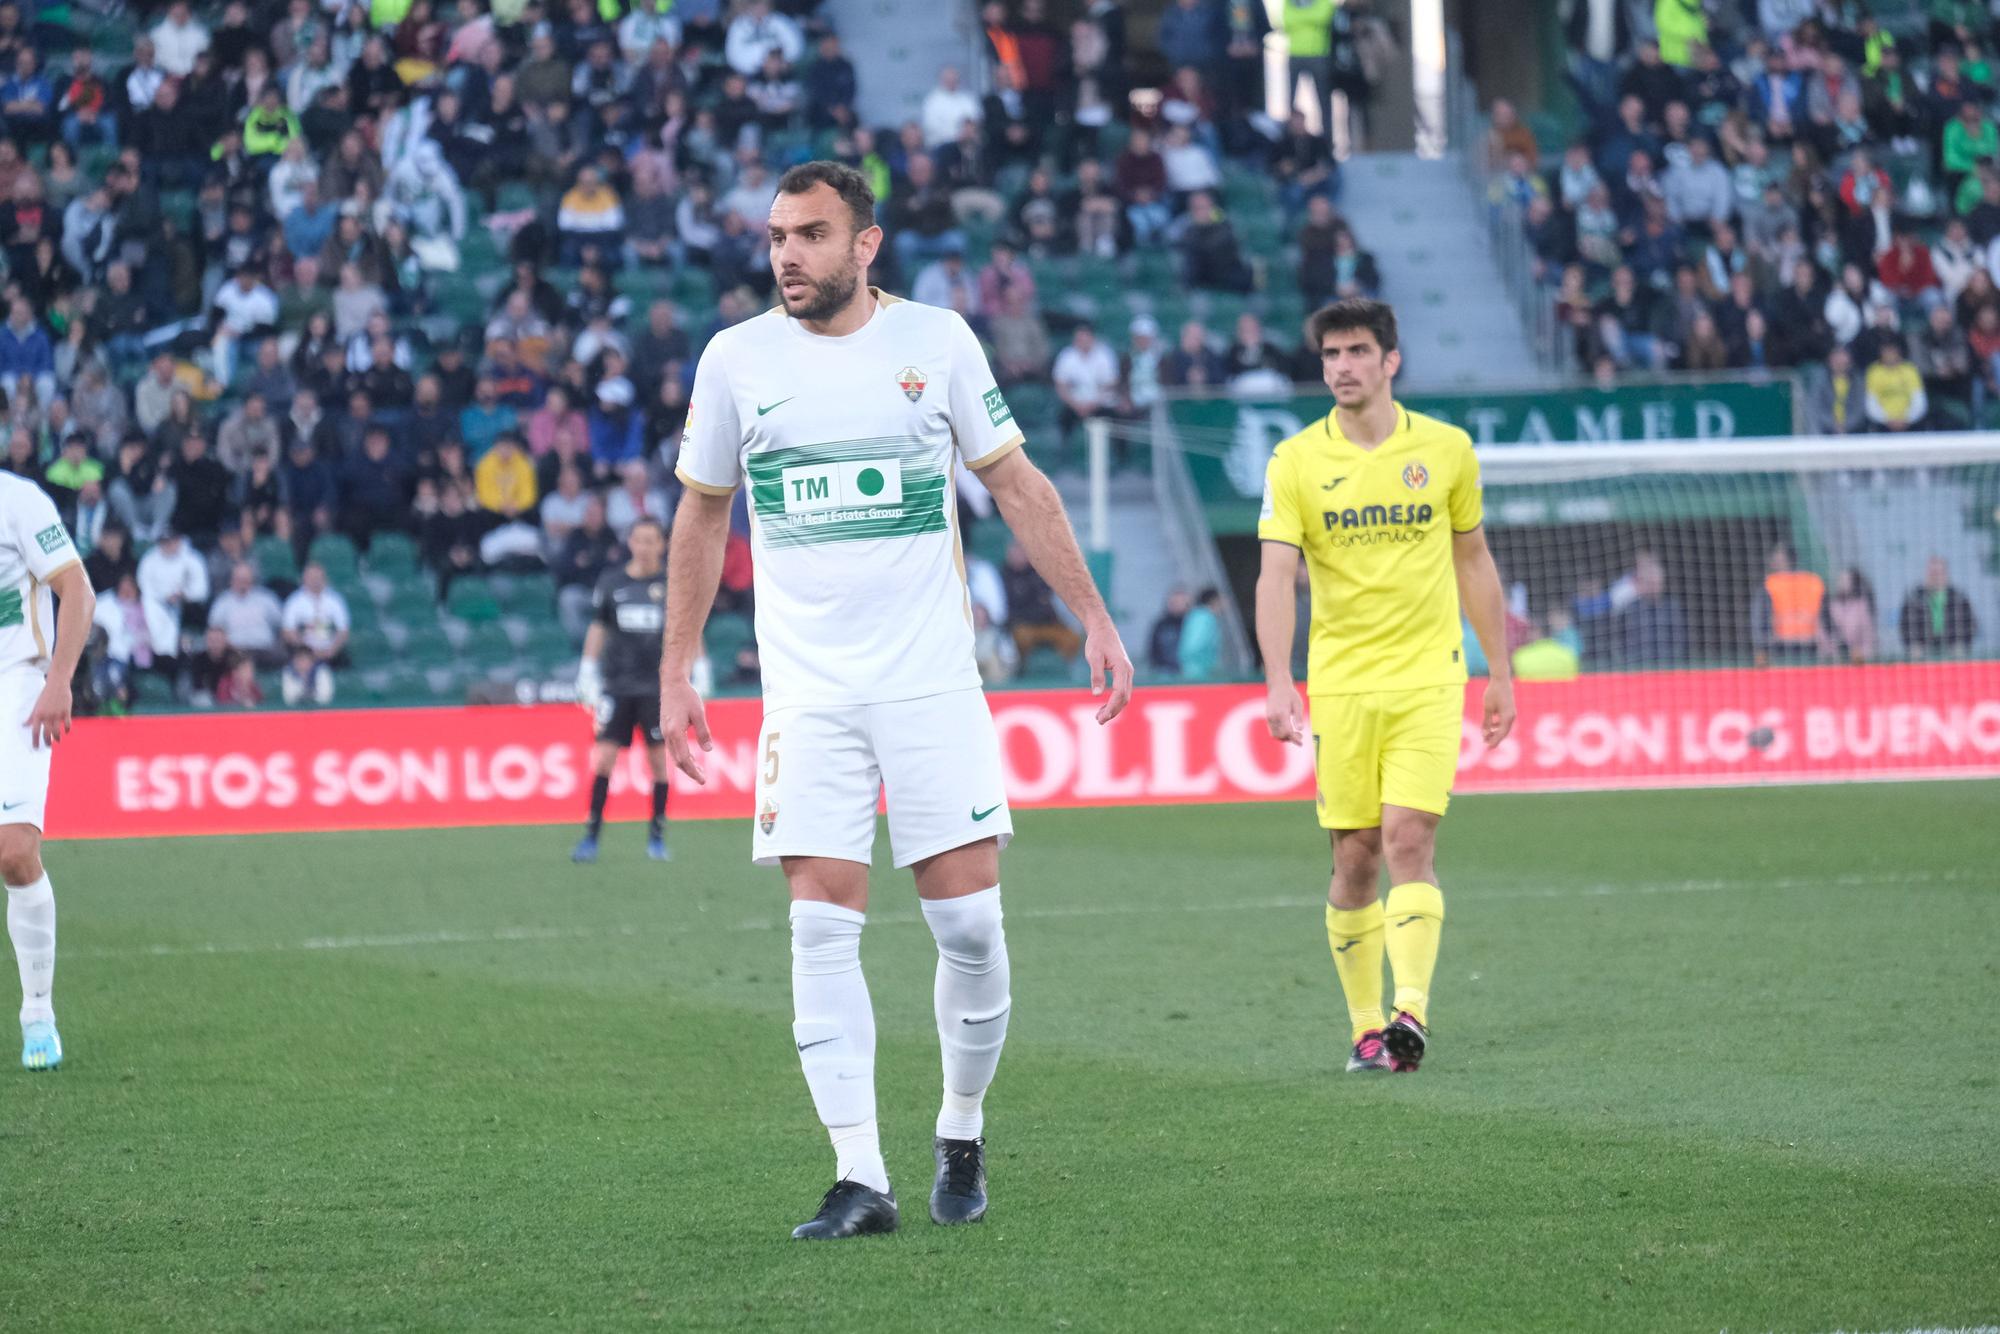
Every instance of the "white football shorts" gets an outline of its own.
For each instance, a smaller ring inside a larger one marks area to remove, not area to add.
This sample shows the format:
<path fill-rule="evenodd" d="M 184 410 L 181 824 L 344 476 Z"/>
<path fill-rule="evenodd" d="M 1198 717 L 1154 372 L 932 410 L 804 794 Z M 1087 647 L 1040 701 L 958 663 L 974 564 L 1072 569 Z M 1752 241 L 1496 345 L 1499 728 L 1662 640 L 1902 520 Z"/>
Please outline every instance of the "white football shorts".
<path fill-rule="evenodd" d="M 992 836 L 1004 847 L 1013 835 L 997 736 L 984 693 L 976 688 L 893 702 L 847 706 L 794 706 L 765 714 L 760 732 L 752 861 L 773 866 L 786 856 L 819 856 L 871 863 L 879 796 L 885 790 L 893 864 L 899 868 Z"/>
<path fill-rule="evenodd" d="M 53 747 L 33 747 L 27 720 L 44 686 L 45 676 L 39 669 L 25 666 L 0 671 L 0 825 L 29 824 L 40 830 L 43 826 Z"/>

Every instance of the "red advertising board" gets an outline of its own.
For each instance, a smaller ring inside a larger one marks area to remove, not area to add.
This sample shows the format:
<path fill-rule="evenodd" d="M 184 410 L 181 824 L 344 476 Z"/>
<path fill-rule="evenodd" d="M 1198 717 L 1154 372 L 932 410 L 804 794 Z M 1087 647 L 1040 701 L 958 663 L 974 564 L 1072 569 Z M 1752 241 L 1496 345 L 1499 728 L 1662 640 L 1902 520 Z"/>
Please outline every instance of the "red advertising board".
<path fill-rule="evenodd" d="M 47 820 L 50 837 L 114 837 L 561 822 L 579 818 L 588 788 L 589 721 L 575 706 L 538 706 L 189 715 L 83 720 L 57 750 Z M 1947 664 L 1603 675 L 1520 685 L 1521 724 L 1513 738 L 1490 752 L 1479 740 L 1480 681 L 1468 686 L 1459 789 L 1465 793 L 1957 776 L 2000 776 L 2000 663 Z M 1010 797 L 1021 808 L 1310 798 L 1311 748 L 1280 746 L 1264 730 L 1262 690 L 1246 686 L 1144 687 L 1128 714 L 1106 729 L 1093 722 L 1095 703 L 1083 691 L 998 692 L 990 697 L 1006 760 Z M 706 788 L 677 779 L 673 812 L 678 819 L 751 815 L 759 704 L 726 699 L 710 706 L 716 744 Z M 641 755 L 628 752 L 613 781 L 612 818 L 642 818 L 647 777 Z"/>

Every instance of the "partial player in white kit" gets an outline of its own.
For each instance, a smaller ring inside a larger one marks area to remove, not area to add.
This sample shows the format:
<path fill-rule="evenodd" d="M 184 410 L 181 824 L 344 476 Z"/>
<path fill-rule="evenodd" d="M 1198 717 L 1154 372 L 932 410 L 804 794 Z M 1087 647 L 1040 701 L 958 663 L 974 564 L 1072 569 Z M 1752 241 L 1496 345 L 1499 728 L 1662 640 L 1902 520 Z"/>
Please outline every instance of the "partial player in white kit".
<path fill-rule="evenodd" d="M 32 1071 L 60 1066 L 62 1051 L 51 1000 L 55 961 L 55 908 L 52 888 L 39 854 L 53 746 L 71 727 L 71 682 L 91 625 L 95 598 L 74 546 L 50 498 L 35 484 L 13 474 L 0 473 L 0 877 L 6 885 L 8 933 L 16 956 L 22 987 L 23 1066 Z M 60 598 L 60 620 L 53 603 Z"/>
<path fill-rule="evenodd" d="M 771 260 L 783 306 L 716 334 L 700 358 L 677 470 L 687 489 L 673 525 L 662 677 L 662 731 L 679 767 L 698 783 L 706 777 L 687 735 L 711 748 L 703 704 L 688 678 L 719 580 L 734 492 L 748 483 L 755 563 L 756 629 L 765 693 L 752 858 L 782 867 L 790 888 L 796 1045 L 815 1107 L 835 1146 L 837 1182 L 795 1238 L 827 1238 L 893 1231 L 900 1220 L 881 1155 L 874 1098 L 874 1019 L 859 957 L 879 793 L 886 788 L 893 864 L 910 868 L 940 953 L 934 995 L 945 1076 L 930 1214 L 940 1224 L 976 1222 L 987 1210 L 982 1107 L 1004 1040 L 1012 1000 L 1000 905 L 999 852 L 1012 834 L 996 735 L 979 681 L 955 503 L 955 470 L 974 468 L 1037 568 L 1084 624 L 1093 693 L 1111 690 L 1096 718 L 1107 724 L 1129 701 L 1133 670 L 1052 486 L 1033 464 L 974 334 L 956 312 L 899 300 L 867 286 L 867 270 L 883 242 L 866 178 L 839 163 L 809 162 L 784 174 L 769 219 Z"/>

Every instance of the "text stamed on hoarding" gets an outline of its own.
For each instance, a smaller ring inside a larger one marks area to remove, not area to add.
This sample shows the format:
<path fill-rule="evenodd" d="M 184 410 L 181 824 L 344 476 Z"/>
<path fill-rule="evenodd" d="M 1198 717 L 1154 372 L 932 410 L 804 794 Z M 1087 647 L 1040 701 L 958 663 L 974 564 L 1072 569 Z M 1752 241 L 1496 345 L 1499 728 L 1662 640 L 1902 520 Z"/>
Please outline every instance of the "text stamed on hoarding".
<path fill-rule="evenodd" d="M 57 752 L 47 821 L 51 837 L 107 837 L 566 822 L 577 818 L 588 786 L 589 721 L 571 706 L 84 719 Z M 1610 675 L 1520 685 L 1521 726 L 1502 746 L 1488 750 L 1479 739 L 1480 682 L 1466 691 L 1458 791 L 1523 791 L 1947 776 L 2000 776 L 2000 663 L 1954 664 Z M 1266 734 L 1262 690 L 1239 686 L 1143 688 L 1128 715 L 1106 729 L 1095 724 L 1092 705 L 1074 692 L 1005 692 L 990 696 L 1012 801 L 1021 808 L 1311 798 L 1311 749 L 1278 745 Z M 672 809 L 679 818 L 747 817 L 752 813 L 760 707 L 754 700 L 724 700 L 710 706 L 716 749 L 704 756 L 710 782 L 701 788 L 677 779 Z M 643 818 L 649 781 L 642 754 L 631 752 L 614 775 L 611 818 Z"/>

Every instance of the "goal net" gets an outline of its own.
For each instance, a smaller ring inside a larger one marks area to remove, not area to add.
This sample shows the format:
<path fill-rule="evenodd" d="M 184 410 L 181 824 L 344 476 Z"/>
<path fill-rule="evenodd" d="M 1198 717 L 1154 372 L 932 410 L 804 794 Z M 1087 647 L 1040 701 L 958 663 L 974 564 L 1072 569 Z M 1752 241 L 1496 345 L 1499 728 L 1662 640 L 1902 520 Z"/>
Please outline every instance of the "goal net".
<path fill-rule="evenodd" d="M 1478 693 L 1470 691 L 1461 787 L 1541 788 L 2000 775 L 2000 436 L 1966 435 L 1481 447 L 1487 536 L 1507 591 L 1507 647 L 1520 683 L 1521 727 L 1508 745 L 1487 752 L 1470 724 Z M 1217 523 L 1216 548 L 1246 615 L 1257 561 L 1255 533 Z M 1469 627 L 1466 642 L 1475 677 L 1485 665 Z M 1173 446 L 1193 454 L 1212 444 L 1183 435 Z"/>

